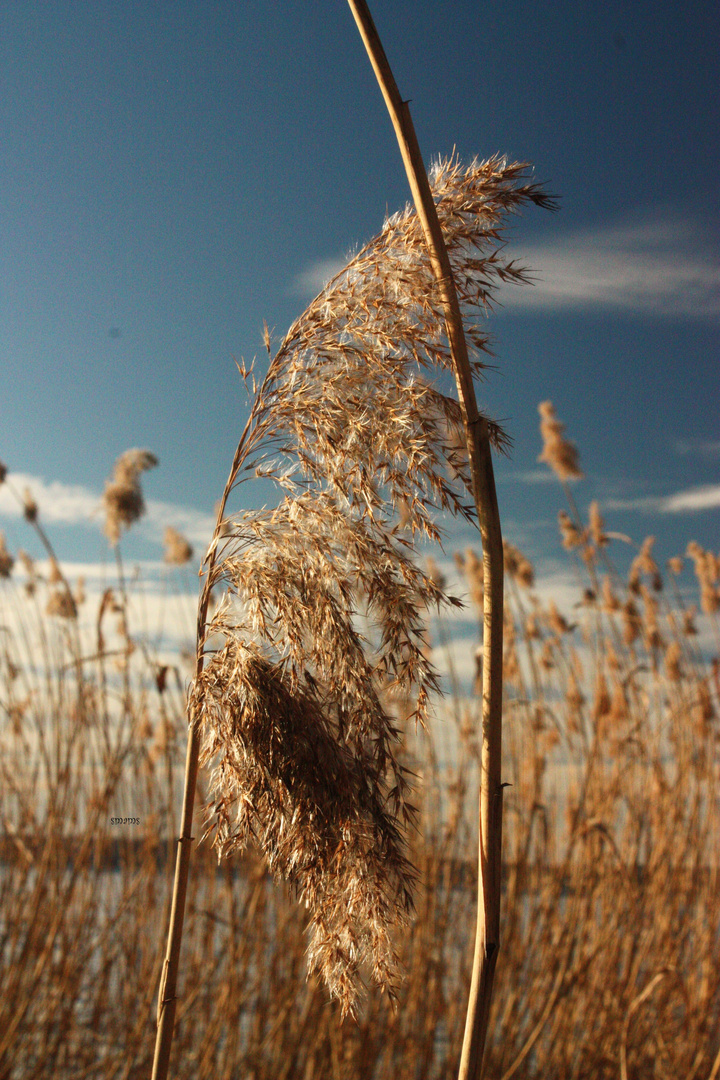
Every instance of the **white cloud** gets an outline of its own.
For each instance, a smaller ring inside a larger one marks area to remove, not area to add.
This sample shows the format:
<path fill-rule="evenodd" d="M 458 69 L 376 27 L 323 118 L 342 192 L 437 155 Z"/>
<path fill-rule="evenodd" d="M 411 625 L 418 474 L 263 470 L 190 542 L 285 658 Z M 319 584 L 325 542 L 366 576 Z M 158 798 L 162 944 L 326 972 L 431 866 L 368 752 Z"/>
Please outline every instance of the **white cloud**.
<path fill-rule="evenodd" d="M 313 261 L 296 277 L 289 290 L 290 294 L 304 298 L 316 296 L 333 277 L 342 270 L 348 260 L 339 257 Z"/>
<path fill-rule="evenodd" d="M 552 241 L 526 248 L 512 257 L 533 271 L 534 287 L 501 286 L 498 295 L 504 309 L 551 310 L 587 308 L 620 309 L 658 315 L 712 317 L 720 315 L 720 263 L 706 242 L 706 231 L 700 223 L 671 212 L 656 211 L 638 221 L 575 232 Z M 329 258 L 311 263 L 296 277 L 291 290 L 295 295 L 315 295 L 346 264 L 343 258 Z"/>
<path fill-rule="evenodd" d="M 709 247 L 702 224 L 672 213 L 655 213 L 643 220 L 578 232 L 524 250 L 517 256 L 518 262 L 532 268 L 535 287 L 504 287 L 499 295 L 505 309 L 552 310 L 590 308 L 619 309 L 657 315 L 704 317 L 720 315 L 720 263 Z"/>
<path fill-rule="evenodd" d="M 551 469 L 547 468 L 538 469 L 516 472 L 505 475 L 498 476 L 498 482 L 502 482 L 506 480 L 532 484 L 543 484 L 556 481 L 556 478 Z"/>
<path fill-rule="evenodd" d="M 125 586 L 128 598 L 128 623 L 133 637 L 138 635 L 148 645 L 151 655 L 165 662 L 176 661 L 179 649 L 193 646 L 199 585 L 193 566 L 188 577 L 181 568 L 171 567 L 158 560 L 128 564 L 125 570 Z M 82 578 L 85 599 L 79 609 L 78 629 L 84 655 L 91 656 L 97 648 L 97 621 L 103 594 L 107 588 L 119 591 L 117 568 L 113 559 L 106 562 L 79 562 L 60 560 L 61 569 L 73 592 Z M 37 560 L 34 567 L 41 580 L 32 599 L 23 592 L 27 576 L 20 564 L 16 564 L 11 580 L 3 583 L 0 592 L 0 622 L 15 636 L 18 647 L 29 652 L 40 625 L 33 619 L 28 621 L 27 612 L 37 602 L 42 613 L 51 593 L 47 582 L 51 567 L 48 560 Z M 108 612 L 103 624 L 103 632 L 108 649 L 123 649 L 116 615 Z M 44 629 L 50 628 L 62 636 L 65 620 L 56 617 L 44 620 Z M 39 639 L 37 645 L 41 652 L 46 646 Z"/>
<path fill-rule="evenodd" d="M 628 509 L 651 513 L 671 513 L 692 512 L 720 508 L 720 485 L 707 484 L 687 489 L 668 496 L 657 497 L 651 496 L 628 499 L 611 499 L 604 502 L 603 507 L 609 509 Z"/>
<path fill-rule="evenodd" d="M 144 520 L 147 527 L 159 540 L 166 526 L 171 525 L 192 543 L 198 546 L 198 552 L 204 552 L 211 540 L 215 525 L 215 516 L 197 511 L 189 507 L 148 499 L 146 506 L 146 516 Z"/>
<path fill-rule="evenodd" d="M 0 486 L 0 514 L 16 518 L 22 515 L 22 507 L 15 493 L 21 496 L 26 487 L 37 503 L 40 511 L 40 521 L 49 524 L 83 525 L 101 528 L 103 519 L 101 495 L 79 485 L 70 485 L 55 481 L 47 482 L 44 478 L 22 473 L 13 473 L 8 476 L 9 482 Z M 214 517 L 186 506 L 155 500 L 147 500 L 146 513 L 136 527 L 158 541 L 162 539 L 164 528 L 170 524 L 179 531 L 200 550 L 204 551 L 211 538 L 214 526 Z"/>
<path fill-rule="evenodd" d="M 500 286 L 498 296 L 503 308 L 517 310 L 621 309 L 645 314 L 696 317 L 715 317 L 720 315 L 720 262 L 706 240 L 707 231 L 700 222 L 671 211 L 656 210 L 639 216 L 636 220 L 573 233 L 514 252 L 507 250 L 517 262 L 530 268 L 535 285 L 530 287 Z M 292 294 L 304 297 L 316 295 L 331 278 L 342 269 L 347 260 L 336 257 L 313 261 L 296 278 L 291 287 Z"/>
<path fill-rule="evenodd" d="M 661 512 L 672 513 L 720 508 L 720 485 L 704 485 L 683 491 L 667 497 L 662 500 Z"/>
<path fill-rule="evenodd" d="M 14 492 L 21 495 L 27 487 L 39 506 L 42 520 L 49 523 L 60 523 L 69 524 L 84 523 L 99 515 L 100 507 L 100 496 L 79 485 L 69 485 L 54 481 L 48 483 L 43 478 L 23 473 L 13 473 L 8 476 L 9 483 L 4 483 L 0 488 L 0 513 L 12 517 L 22 516 L 23 510 Z"/>

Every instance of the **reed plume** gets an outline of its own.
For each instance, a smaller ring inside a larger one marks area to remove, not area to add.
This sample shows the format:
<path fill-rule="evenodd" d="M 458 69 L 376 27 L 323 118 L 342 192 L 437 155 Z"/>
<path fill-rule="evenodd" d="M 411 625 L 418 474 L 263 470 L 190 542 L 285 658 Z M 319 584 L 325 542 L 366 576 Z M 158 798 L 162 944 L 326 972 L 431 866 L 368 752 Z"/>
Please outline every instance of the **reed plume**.
<path fill-rule="evenodd" d="M 115 462 L 112 480 L 106 483 L 103 499 L 103 503 L 106 515 L 105 533 L 112 546 L 117 547 L 122 530 L 128 528 L 145 513 L 145 505 L 139 477 L 143 472 L 158 465 L 158 459 L 150 451 L 134 448 L 123 453 Z"/>
<path fill-rule="evenodd" d="M 579 465 L 577 449 L 573 443 L 564 437 L 565 425 L 558 420 L 552 401 L 544 401 L 539 404 L 538 408 L 541 418 L 540 428 L 543 441 L 543 450 L 537 461 L 546 463 L 551 467 L 561 481 L 582 479 L 584 475 Z"/>
<path fill-rule="evenodd" d="M 252 410 L 225 494 L 254 474 L 273 480 L 284 497 L 274 510 L 246 512 L 226 521 L 214 544 L 204 589 L 224 590 L 226 598 L 206 625 L 202 643 L 224 641 L 209 654 L 192 690 L 192 710 L 204 733 L 200 764 L 212 765 L 210 830 L 221 855 L 257 843 L 275 874 L 287 880 L 311 911 L 310 967 L 319 970 L 345 1011 L 355 1008 L 361 967 L 368 962 L 375 980 L 392 993 L 397 969 L 389 929 L 409 917 L 414 873 L 405 855 L 404 833 L 413 816 L 406 774 L 396 755 L 398 726 L 380 696 L 381 689 L 416 701 L 415 719 L 423 724 L 437 680 L 427 656 L 423 610 L 447 599 L 439 585 L 411 559 L 419 539 L 439 540 L 438 510 L 473 519 L 467 455 L 458 451 L 459 404 L 429 380 L 451 364 L 437 290 L 416 213 L 409 207 L 387 220 L 382 231 L 324 289 L 292 327 L 273 358 Z M 456 160 L 438 162 L 432 173 L 434 195 L 460 288 L 476 374 L 482 373 L 488 337 L 480 323 L 498 280 L 526 281 L 525 272 L 500 255 L 502 217 L 526 202 L 547 203 L 540 186 L 526 182 L 526 167 L 495 158 L 464 167 Z M 503 450 L 509 442 L 501 426 L 486 418 L 494 444 Z"/>
<path fill-rule="evenodd" d="M 171 526 L 167 526 L 164 531 L 164 562 L 170 565 L 183 565 L 189 562 L 193 556 L 193 549 L 189 542 L 176 530 Z"/>

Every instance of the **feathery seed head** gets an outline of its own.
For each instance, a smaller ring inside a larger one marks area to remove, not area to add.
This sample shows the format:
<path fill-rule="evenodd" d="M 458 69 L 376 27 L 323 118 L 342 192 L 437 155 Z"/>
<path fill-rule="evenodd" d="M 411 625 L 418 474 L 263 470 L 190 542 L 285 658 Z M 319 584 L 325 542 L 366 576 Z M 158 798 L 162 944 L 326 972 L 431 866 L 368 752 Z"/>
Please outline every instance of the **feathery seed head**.
<path fill-rule="evenodd" d="M 190 561 L 193 555 L 193 548 L 185 538 L 171 526 L 166 526 L 164 533 L 164 561 L 169 564 L 176 565 L 182 565 Z"/>
<path fill-rule="evenodd" d="M 46 608 L 46 613 L 51 616 L 55 616 L 67 619 L 72 619 L 77 618 L 77 609 L 75 601 L 71 594 L 64 588 L 54 589 L 50 594 Z"/>
<path fill-rule="evenodd" d="M 504 567 L 508 576 L 526 588 L 530 588 L 534 583 L 534 570 L 532 565 L 522 552 L 507 540 L 503 540 Z"/>
<path fill-rule="evenodd" d="M 9 578 L 14 565 L 14 559 L 9 552 L 6 545 L 6 540 L 4 532 L 0 530 L 0 578 Z"/>
<path fill-rule="evenodd" d="M 439 682 L 427 655 L 426 608 L 443 602 L 460 603 L 445 595 L 441 576 L 413 560 L 419 539 L 439 540 L 438 510 L 475 520 L 461 406 L 431 381 L 452 367 L 443 310 L 422 231 L 413 208 L 405 207 L 332 279 L 287 332 L 256 395 L 222 502 L 223 516 L 206 559 L 205 601 L 214 589 L 225 591 L 198 644 L 203 659 L 191 692 L 191 715 L 202 731 L 201 762 L 211 769 L 208 829 L 221 856 L 255 842 L 273 873 L 289 882 L 311 913 L 309 958 L 346 1011 L 354 1010 L 365 960 L 379 984 L 393 992 L 398 966 L 388 930 L 410 916 L 415 873 L 405 851 L 405 830 L 413 818 L 408 778 L 398 755 L 399 733 L 391 701 L 415 700 L 413 719 L 423 724 Z M 430 178 L 454 274 L 474 373 L 481 377 L 489 344 L 483 321 L 498 282 L 526 283 L 528 273 L 503 257 L 502 222 L 524 204 L 554 205 L 539 185 L 526 182 L 527 167 L 496 158 L 464 167 L 455 159 L 437 164 Z M 275 508 L 226 517 L 224 507 L 231 489 L 258 474 L 274 481 L 281 501 Z M 482 602 L 482 563 L 471 552 L 464 565 L 474 599 Z M 499 424 L 486 417 L 495 449 L 506 450 L 510 441 Z M 116 475 L 113 482 L 131 490 L 137 510 L 136 476 Z M 114 536 L 127 520 L 116 510 Z"/>
<path fill-rule="evenodd" d="M 540 403 L 537 407 L 541 417 L 540 429 L 543 440 L 543 452 L 538 456 L 538 461 L 547 463 L 553 470 L 561 481 L 576 479 L 582 479 L 584 475 L 579 466 L 577 447 L 563 436 L 566 427 L 558 420 L 552 402 L 548 400 Z"/>
<path fill-rule="evenodd" d="M 108 539 L 114 547 L 119 541 L 122 530 L 128 528 L 145 513 L 145 505 L 139 479 L 141 473 L 158 465 L 158 459 L 150 451 L 139 449 L 132 449 L 123 453 L 115 463 L 112 480 L 106 483 L 103 501 L 106 514 L 105 533 Z"/>
<path fill-rule="evenodd" d="M 561 509 L 558 513 L 558 522 L 562 540 L 563 547 L 567 550 L 571 550 L 582 545 L 586 542 L 587 536 L 585 530 L 581 533 L 577 528 L 571 517 L 566 511 Z"/>
<path fill-rule="evenodd" d="M 673 640 L 667 647 L 664 660 L 665 664 L 665 670 L 667 677 L 670 682 L 679 682 L 682 676 L 681 657 L 681 649 L 680 644 L 677 640 Z"/>
<path fill-rule="evenodd" d="M 605 531 L 604 521 L 600 513 L 598 502 L 594 500 L 590 503 L 589 512 L 589 530 L 593 543 L 599 548 L 607 546 L 609 541 Z"/>
<path fill-rule="evenodd" d="M 23 513 L 26 521 L 33 523 L 37 520 L 38 514 L 38 506 L 29 488 L 25 487 L 23 494 Z"/>
<path fill-rule="evenodd" d="M 697 542 L 692 541 L 687 544 L 686 555 L 693 559 L 696 577 L 700 587 L 701 609 L 705 614 L 712 614 L 720 609 L 720 589 L 717 584 L 720 573 L 718 562 L 712 551 L 703 549 Z"/>

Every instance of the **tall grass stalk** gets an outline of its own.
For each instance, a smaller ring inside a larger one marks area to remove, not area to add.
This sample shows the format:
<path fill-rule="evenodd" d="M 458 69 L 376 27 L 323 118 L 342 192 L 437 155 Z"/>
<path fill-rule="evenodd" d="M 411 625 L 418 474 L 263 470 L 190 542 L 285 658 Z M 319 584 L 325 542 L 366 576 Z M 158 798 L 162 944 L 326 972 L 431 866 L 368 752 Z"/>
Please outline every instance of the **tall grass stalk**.
<path fill-rule="evenodd" d="M 475 947 L 467 1019 L 458 1080 L 476 1080 L 481 1071 L 500 936 L 502 824 L 502 663 L 503 641 L 503 558 L 502 535 L 487 423 L 478 413 L 461 312 L 451 265 L 407 102 L 401 97 L 366 1 L 348 0 L 392 119 L 441 299 L 469 458 L 474 502 L 481 531 L 484 570 L 482 756 L 479 808 L 479 888 Z"/>

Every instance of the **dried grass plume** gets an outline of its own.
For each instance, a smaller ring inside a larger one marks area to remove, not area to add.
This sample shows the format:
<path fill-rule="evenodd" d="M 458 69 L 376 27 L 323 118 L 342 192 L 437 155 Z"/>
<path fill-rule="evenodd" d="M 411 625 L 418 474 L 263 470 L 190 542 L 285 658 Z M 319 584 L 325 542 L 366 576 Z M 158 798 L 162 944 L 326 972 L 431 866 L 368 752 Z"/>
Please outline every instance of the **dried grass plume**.
<path fill-rule="evenodd" d="M 117 545 L 122 531 L 127 529 L 145 513 L 145 505 L 140 483 L 140 476 L 143 472 L 158 465 L 158 459 L 150 451 L 141 449 L 132 449 L 123 453 L 115 463 L 112 480 L 106 483 L 103 501 L 106 516 L 105 533 L 112 546 Z"/>
<path fill-rule="evenodd" d="M 442 306 L 417 215 L 407 206 L 334 277 L 290 329 L 271 361 L 237 450 L 221 508 L 222 521 L 206 558 L 205 611 L 212 590 L 223 595 L 198 645 L 205 658 L 190 694 L 193 718 L 203 729 L 201 762 L 211 769 L 208 829 L 221 856 L 256 844 L 275 875 L 286 880 L 310 911 L 309 958 L 345 1011 L 354 1010 L 364 971 L 391 994 L 397 981 L 397 960 L 390 929 L 410 917 L 415 873 L 406 856 L 405 833 L 415 814 L 409 799 L 409 778 L 398 756 L 398 731 L 392 700 L 415 701 L 414 719 L 423 724 L 438 680 L 426 653 L 426 609 L 447 601 L 442 581 L 414 557 L 419 539 L 439 540 L 438 511 L 475 520 L 461 407 L 436 384 L 452 368 Z M 553 205 L 540 186 L 527 180 L 527 167 L 495 158 L 464 167 L 456 160 L 439 162 L 430 178 L 459 294 L 474 374 L 482 377 L 489 342 L 484 323 L 498 281 L 526 282 L 526 272 L 502 255 L 501 223 L 524 204 Z M 226 498 L 238 484 L 257 475 L 275 482 L 279 503 L 274 508 L 225 516 Z M 487 418 L 494 447 L 505 450 L 509 439 L 499 424 Z"/>
<path fill-rule="evenodd" d="M 579 465 L 578 454 L 576 446 L 564 437 L 565 425 L 558 420 L 552 401 L 544 401 L 539 404 L 538 408 L 541 418 L 540 428 L 543 441 L 543 451 L 539 456 L 538 461 L 546 463 L 551 467 L 561 481 L 576 479 L 582 479 L 584 475 Z"/>
<path fill-rule="evenodd" d="M 167 526 L 164 531 L 164 560 L 167 564 L 174 565 L 184 565 L 192 559 L 193 553 L 193 548 L 185 538 L 171 526 Z"/>

